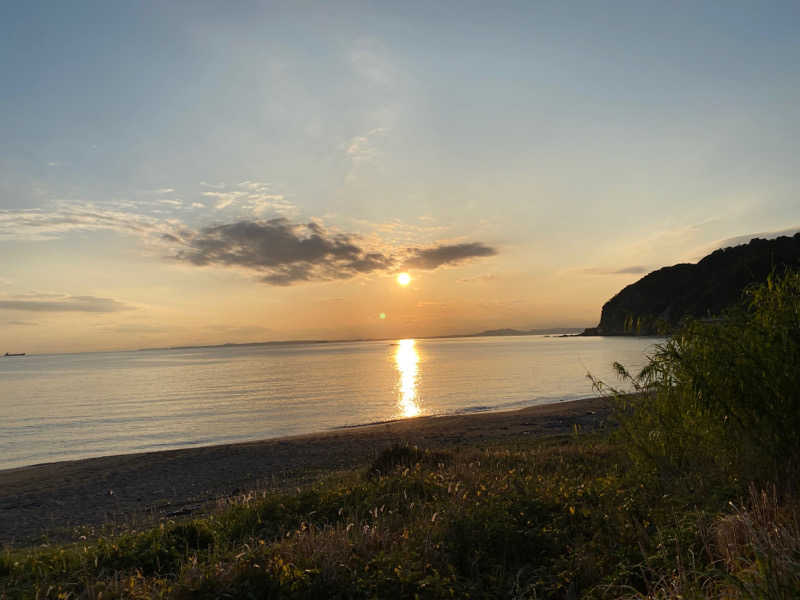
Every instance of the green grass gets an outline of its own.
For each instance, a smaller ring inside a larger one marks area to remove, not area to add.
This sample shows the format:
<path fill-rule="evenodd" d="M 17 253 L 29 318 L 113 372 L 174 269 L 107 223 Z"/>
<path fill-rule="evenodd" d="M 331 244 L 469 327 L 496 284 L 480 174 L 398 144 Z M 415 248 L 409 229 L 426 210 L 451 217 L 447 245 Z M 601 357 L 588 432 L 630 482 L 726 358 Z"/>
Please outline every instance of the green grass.
<path fill-rule="evenodd" d="M 387 449 L 374 463 L 298 491 L 246 497 L 203 519 L 163 522 L 159 527 L 64 545 L 45 545 L 0 553 L 0 598 L 697 598 L 800 598 L 800 504 L 797 493 L 800 399 L 800 275 L 788 274 L 751 291 L 743 304 L 716 323 L 689 323 L 659 350 L 639 378 L 620 372 L 640 389 L 636 402 L 620 397 L 616 416 L 621 426 L 612 433 L 515 440 L 442 452 L 401 445 Z"/>

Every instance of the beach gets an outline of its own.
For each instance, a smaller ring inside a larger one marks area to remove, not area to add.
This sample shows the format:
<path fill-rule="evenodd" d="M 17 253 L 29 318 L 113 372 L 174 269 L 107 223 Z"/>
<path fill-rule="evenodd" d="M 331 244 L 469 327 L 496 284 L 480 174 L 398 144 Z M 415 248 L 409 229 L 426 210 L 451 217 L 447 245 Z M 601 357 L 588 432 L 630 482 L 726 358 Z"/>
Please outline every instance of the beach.
<path fill-rule="evenodd" d="M 426 449 L 488 445 L 515 437 L 556 435 L 576 431 L 588 432 L 605 425 L 612 408 L 603 397 L 540 405 L 513 411 L 419 417 L 261 441 L 57 462 L 0 471 L 0 544 L 12 546 L 49 540 L 67 540 L 108 527 L 146 525 L 165 518 L 176 518 L 207 513 L 229 498 L 257 491 L 282 490 L 307 485 L 337 471 L 365 466 L 391 444 L 406 442 Z"/>

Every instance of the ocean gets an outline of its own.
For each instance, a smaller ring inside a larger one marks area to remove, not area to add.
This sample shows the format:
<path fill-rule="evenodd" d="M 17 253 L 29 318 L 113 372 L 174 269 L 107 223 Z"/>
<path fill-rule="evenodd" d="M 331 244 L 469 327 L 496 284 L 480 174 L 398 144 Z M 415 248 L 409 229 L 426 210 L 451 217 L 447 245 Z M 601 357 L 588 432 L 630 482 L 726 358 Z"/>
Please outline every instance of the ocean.
<path fill-rule="evenodd" d="M 659 340 L 634 338 L 519 336 L 352 342 L 306 343 L 28 356 L 0 358 L 0 469 L 57 461 L 244 441 L 308 433 L 408 417 L 511 409 L 596 395 L 586 373 L 618 385 L 611 363 L 618 361 L 635 371 L 645 365 L 647 355 Z"/>

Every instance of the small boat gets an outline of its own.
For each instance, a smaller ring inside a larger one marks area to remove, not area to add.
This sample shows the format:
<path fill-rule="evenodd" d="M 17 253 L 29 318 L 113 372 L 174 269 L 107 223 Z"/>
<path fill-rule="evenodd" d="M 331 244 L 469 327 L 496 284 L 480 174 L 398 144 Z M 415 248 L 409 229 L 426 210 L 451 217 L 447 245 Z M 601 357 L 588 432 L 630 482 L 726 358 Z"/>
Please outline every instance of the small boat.
<path fill-rule="evenodd" d="M 7 357 L 17 357 L 24 356 L 27 354 L 25 353 L 12 353 L 6 352 L 4 356 Z"/>

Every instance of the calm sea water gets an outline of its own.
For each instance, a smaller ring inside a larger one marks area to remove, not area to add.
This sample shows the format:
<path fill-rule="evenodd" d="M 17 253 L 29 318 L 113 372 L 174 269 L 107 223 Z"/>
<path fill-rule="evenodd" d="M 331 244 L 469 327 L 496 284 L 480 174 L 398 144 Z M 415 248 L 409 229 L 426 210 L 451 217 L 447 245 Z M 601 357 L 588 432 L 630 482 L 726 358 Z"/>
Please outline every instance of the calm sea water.
<path fill-rule="evenodd" d="M 0 469 L 61 460 L 233 442 L 320 431 L 339 427 L 414 416 L 513 408 L 594 395 L 587 372 L 617 384 L 610 364 L 615 360 L 635 369 L 642 366 L 655 341 L 632 338 L 566 338 L 528 336 L 508 337 L 385 341 L 234 347 L 60 355 L 35 355 L 18 358 L 0 358 Z"/>

